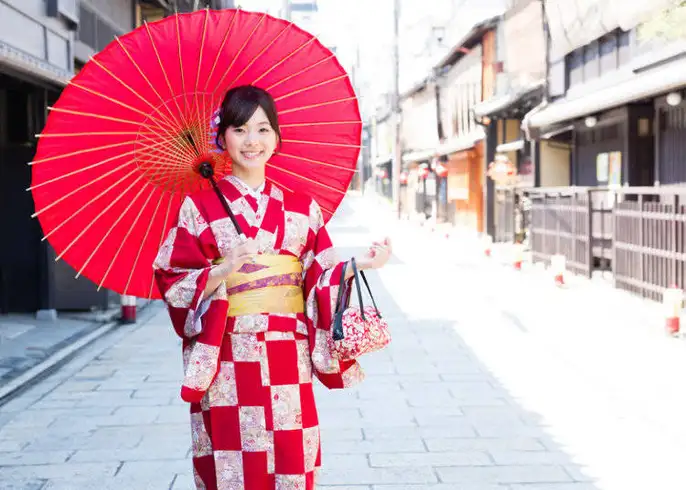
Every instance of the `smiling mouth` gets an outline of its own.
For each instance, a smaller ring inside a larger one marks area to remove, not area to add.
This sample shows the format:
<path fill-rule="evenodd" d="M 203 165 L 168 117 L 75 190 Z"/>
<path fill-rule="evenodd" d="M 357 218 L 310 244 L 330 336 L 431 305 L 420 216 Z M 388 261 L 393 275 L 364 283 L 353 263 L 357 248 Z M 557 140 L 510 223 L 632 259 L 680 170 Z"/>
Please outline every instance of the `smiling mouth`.
<path fill-rule="evenodd" d="M 264 154 L 264 152 L 262 151 L 252 151 L 246 152 L 248 151 L 244 151 L 240 153 L 244 158 L 250 160 L 258 158 Z"/>

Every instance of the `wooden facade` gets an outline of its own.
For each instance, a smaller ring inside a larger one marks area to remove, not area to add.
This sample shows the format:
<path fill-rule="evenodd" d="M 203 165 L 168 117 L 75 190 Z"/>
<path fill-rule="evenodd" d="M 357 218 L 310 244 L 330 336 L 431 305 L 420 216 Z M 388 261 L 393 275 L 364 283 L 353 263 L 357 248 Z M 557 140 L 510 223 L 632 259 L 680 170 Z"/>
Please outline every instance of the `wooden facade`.
<path fill-rule="evenodd" d="M 450 155 L 447 164 L 449 173 L 447 181 L 448 185 L 448 197 L 453 213 L 452 223 L 459 227 L 481 232 L 484 225 L 484 217 L 483 182 L 484 178 L 483 165 L 483 141 L 479 141 L 474 147 L 467 150 L 454 153 Z"/>

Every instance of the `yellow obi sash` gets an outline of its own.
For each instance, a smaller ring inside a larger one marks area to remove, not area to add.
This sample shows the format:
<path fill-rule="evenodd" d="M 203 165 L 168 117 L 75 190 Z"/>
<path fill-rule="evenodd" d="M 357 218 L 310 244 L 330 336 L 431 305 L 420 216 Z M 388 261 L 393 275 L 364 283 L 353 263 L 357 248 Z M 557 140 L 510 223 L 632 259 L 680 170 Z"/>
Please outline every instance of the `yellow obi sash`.
<path fill-rule="evenodd" d="M 302 265 L 296 257 L 288 255 L 256 254 L 251 257 L 252 261 L 246 263 L 236 272 L 230 275 L 226 281 L 229 304 L 228 317 L 257 314 L 279 314 L 304 313 L 304 298 L 302 288 Z M 220 263 L 222 258 L 213 263 Z"/>

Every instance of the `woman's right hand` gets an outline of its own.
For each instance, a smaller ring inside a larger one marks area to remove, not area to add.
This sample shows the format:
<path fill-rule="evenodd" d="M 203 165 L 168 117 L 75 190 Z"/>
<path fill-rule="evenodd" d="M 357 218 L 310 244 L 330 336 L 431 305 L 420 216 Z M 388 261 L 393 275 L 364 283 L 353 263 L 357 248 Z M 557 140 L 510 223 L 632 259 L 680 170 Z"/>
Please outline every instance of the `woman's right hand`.
<path fill-rule="evenodd" d="M 216 267 L 218 274 L 223 280 L 240 269 L 244 263 L 248 261 L 251 256 L 257 254 L 258 249 L 255 240 L 251 239 L 247 239 L 247 240 L 229 251 L 229 252 L 224 258 L 223 262 Z"/>

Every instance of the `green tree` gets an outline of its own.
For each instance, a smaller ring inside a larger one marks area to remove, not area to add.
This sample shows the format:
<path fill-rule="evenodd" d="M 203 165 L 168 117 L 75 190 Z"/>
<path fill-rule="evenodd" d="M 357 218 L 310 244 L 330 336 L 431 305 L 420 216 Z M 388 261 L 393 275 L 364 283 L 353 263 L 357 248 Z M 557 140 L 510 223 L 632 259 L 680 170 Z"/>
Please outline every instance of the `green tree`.
<path fill-rule="evenodd" d="M 639 37 L 643 40 L 661 39 L 670 41 L 680 39 L 686 39 L 686 0 L 674 0 L 670 6 L 658 13 L 651 19 L 642 24 L 639 29 Z"/>

